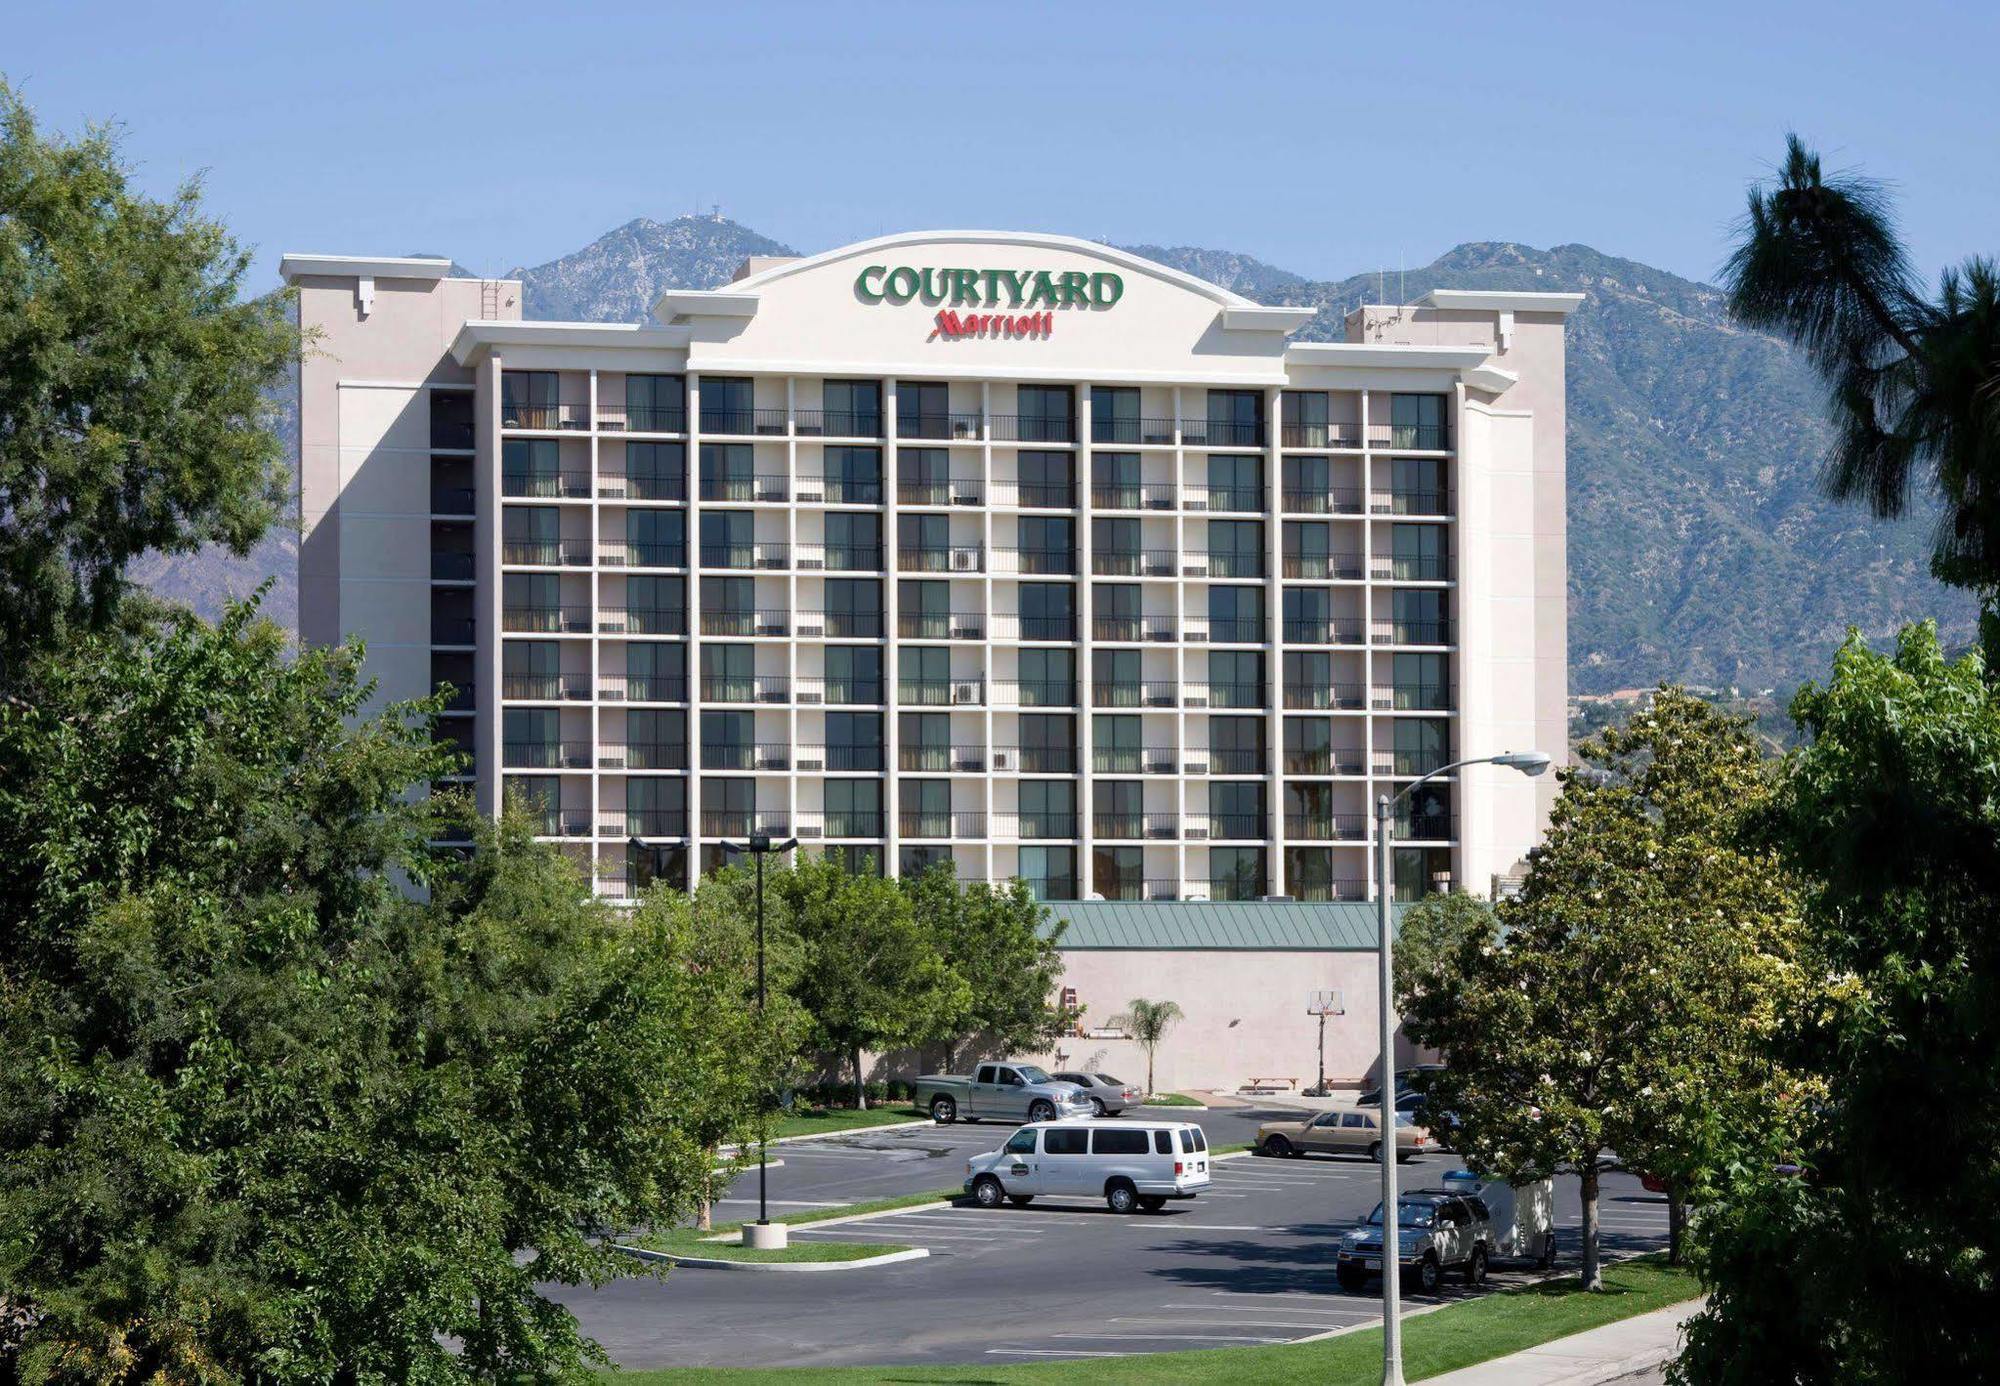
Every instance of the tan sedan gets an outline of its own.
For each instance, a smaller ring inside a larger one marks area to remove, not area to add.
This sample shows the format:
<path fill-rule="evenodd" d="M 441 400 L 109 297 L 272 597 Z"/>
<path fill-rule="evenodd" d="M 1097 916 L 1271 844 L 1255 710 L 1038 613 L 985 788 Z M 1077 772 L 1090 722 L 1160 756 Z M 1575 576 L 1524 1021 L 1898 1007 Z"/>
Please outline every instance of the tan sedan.
<path fill-rule="evenodd" d="M 1275 1121 L 1262 1124 L 1257 1131 L 1256 1148 L 1259 1154 L 1277 1157 L 1294 1157 L 1310 1154 L 1355 1154 L 1378 1160 L 1381 1152 L 1380 1112 L 1363 1109 L 1340 1109 L 1293 1121 Z M 1427 1130 L 1415 1124 L 1408 1115 L 1399 1113 L 1396 1134 L 1397 1157 L 1400 1162 L 1439 1148 Z"/>

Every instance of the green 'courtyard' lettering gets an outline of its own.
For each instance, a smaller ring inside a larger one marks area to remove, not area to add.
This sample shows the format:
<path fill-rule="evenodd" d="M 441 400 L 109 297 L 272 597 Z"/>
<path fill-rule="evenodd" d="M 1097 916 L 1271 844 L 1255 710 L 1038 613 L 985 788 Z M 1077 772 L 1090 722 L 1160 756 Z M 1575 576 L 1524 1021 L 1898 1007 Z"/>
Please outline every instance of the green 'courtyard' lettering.
<path fill-rule="evenodd" d="M 1024 308 L 1036 309 L 1062 307 L 1110 309 L 1123 297 L 1123 277 L 1113 272 L 988 269 L 871 265 L 862 269 L 855 280 L 855 294 L 863 303 L 905 304 L 918 299 L 931 306 L 947 302 L 953 307 Z"/>

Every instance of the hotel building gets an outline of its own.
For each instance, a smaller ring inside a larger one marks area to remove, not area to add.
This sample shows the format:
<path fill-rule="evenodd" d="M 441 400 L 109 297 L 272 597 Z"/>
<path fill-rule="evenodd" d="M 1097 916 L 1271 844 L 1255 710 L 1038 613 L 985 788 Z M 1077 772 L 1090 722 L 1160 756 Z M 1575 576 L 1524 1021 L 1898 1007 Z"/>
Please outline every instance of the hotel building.
<path fill-rule="evenodd" d="M 891 236 L 804 258 L 754 260 L 723 290 L 664 294 L 646 325 L 522 321 L 519 283 L 448 277 L 446 261 L 294 255 L 282 267 L 317 346 L 301 368 L 300 636 L 310 643 L 363 639 L 384 699 L 456 690 L 442 727 L 463 749 L 483 809 L 516 792 L 615 898 L 657 875 L 683 883 L 719 862 L 721 842 L 770 831 L 903 872 L 950 858 L 963 879 L 1026 879 L 1048 899 L 1359 901 L 1373 890 L 1372 798 L 1459 756 L 1566 747 L 1564 320 L 1579 295 L 1436 291 L 1409 305 L 1356 308 L 1339 342 L 1293 341 L 1312 309 L 1268 306 L 1108 246 L 1038 233 L 935 232 Z M 1395 819 L 1394 887 L 1405 898 L 1450 882 L 1485 894 L 1514 876 L 1543 827 L 1554 784 L 1478 768 L 1425 786 Z"/>

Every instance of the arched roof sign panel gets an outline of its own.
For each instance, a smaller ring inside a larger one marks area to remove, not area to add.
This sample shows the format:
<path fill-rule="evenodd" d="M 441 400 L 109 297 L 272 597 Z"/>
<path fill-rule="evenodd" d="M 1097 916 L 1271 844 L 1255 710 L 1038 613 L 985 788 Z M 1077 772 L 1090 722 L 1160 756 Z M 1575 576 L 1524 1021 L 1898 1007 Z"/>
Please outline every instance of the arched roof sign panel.
<path fill-rule="evenodd" d="M 712 293 L 669 292 L 656 305 L 656 317 L 690 331 L 692 368 L 839 373 L 839 363 L 865 361 L 914 376 L 1181 379 L 1196 375 L 1280 380 L 1286 336 L 1311 317 L 1311 309 L 1267 308 L 1213 284 L 1115 248 L 1070 237 L 1026 233 L 943 231 L 883 237 L 774 266 Z"/>

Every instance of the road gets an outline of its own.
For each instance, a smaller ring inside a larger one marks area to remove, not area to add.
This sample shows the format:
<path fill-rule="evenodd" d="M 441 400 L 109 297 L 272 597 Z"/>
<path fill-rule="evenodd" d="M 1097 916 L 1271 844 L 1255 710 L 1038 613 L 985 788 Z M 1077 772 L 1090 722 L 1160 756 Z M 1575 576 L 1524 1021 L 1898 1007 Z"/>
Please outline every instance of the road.
<path fill-rule="evenodd" d="M 1213 1190 L 1155 1215 L 1118 1217 L 1096 1202 L 1049 1202 L 991 1211 L 965 1206 L 891 1213 L 818 1231 L 794 1229 L 794 1238 L 915 1244 L 930 1248 L 930 1258 L 874 1269 L 801 1275 L 677 1269 L 664 1280 L 633 1278 L 596 1290 L 549 1287 L 621 1366 L 914 1364 L 1082 1357 L 1287 1341 L 1379 1319 L 1379 1296 L 1342 1292 L 1334 1283 L 1333 1254 L 1338 1235 L 1378 1202 L 1379 1170 L 1371 1161 L 1331 1158 L 1278 1161 L 1247 1156 L 1215 1162 Z M 968 1155 L 996 1148 L 1013 1127 L 1005 1124 L 859 1132 L 773 1148 L 783 1165 L 768 1172 L 774 1213 L 958 1185 Z M 1605 1246 L 1613 1252 L 1662 1246 L 1667 1229 L 1664 1203 L 1624 1175 L 1605 1180 Z M 1146 1115 L 1200 1121 L 1213 1146 L 1247 1141 L 1259 1120 L 1292 1115 L 1271 1108 L 1181 1113 L 1160 1108 Z M 1558 1183 L 1559 1244 L 1573 1260 L 1580 1213 L 1574 1180 Z M 1404 1189 L 1434 1185 L 1457 1161 L 1432 1155 L 1403 1166 Z M 755 1217 L 755 1171 L 741 1178 L 717 1214 L 730 1219 Z M 1527 1268 L 1495 1268 L 1495 1285 L 1522 1280 Z M 1443 1297 L 1470 1293 L 1453 1275 Z M 1436 1302 L 1405 1296 L 1410 1308 Z"/>

